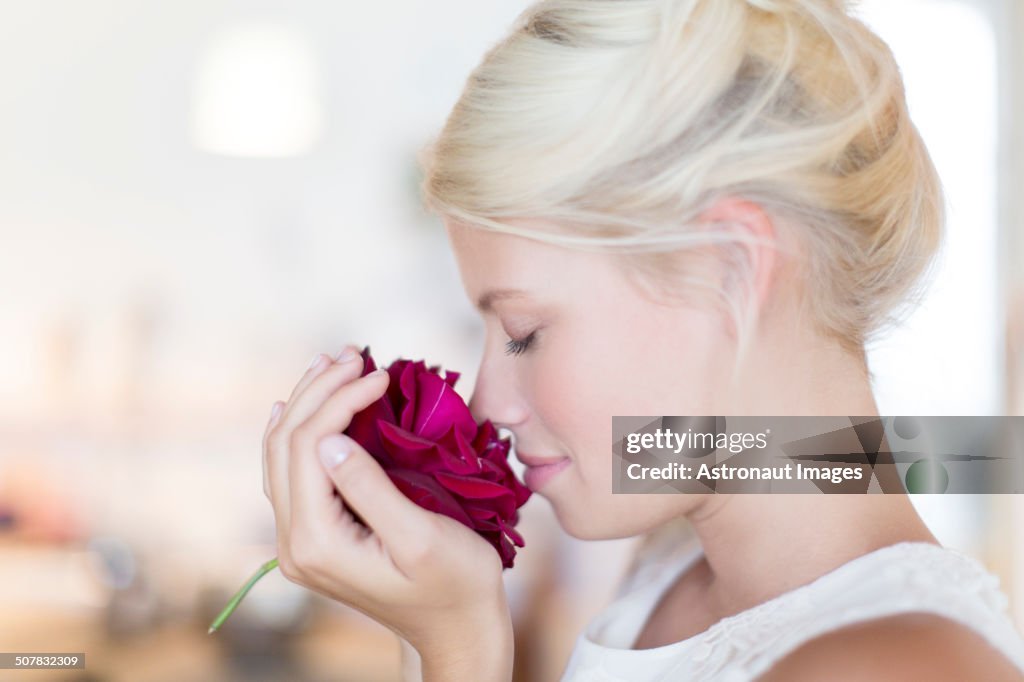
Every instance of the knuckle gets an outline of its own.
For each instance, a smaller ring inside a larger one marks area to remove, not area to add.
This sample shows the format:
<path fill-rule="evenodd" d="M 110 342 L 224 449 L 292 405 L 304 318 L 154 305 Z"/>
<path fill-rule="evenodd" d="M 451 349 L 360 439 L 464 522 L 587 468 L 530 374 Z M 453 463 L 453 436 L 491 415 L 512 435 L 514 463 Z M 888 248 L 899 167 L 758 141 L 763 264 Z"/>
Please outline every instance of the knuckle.
<path fill-rule="evenodd" d="M 267 424 L 264 431 L 264 435 L 267 436 L 279 427 L 280 421 L 280 414 L 277 418 L 270 421 Z"/>
<path fill-rule="evenodd" d="M 406 550 L 411 559 L 415 561 L 429 561 L 432 557 L 438 546 L 442 544 L 436 540 L 439 528 L 432 518 L 423 524 L 423 528 L 414 533 L 410 533 L 405 540 Z"/>
<path fill-rule="evenodd" d="M 300 571 L 307 572 L 314 569 L 322 562 L 324 555 L 324 544 L 312 534 L 299 528 L 293 528 L 289 544 L 289 554 L 293 563 Z"/>
<path fill-rule="evenodd" d="M 340 467 L 334 475 L 338 486 L 348 493 L 355 491 L 362 491 L 369 490 L 373 480 L 373 472 L 362 458 L 349 458 L 353 461 L 347 461 L 344 466 Z"/>
<path fill-rule="evenodd" d="M 268 458 L 287 445 L 287 439 L 283 431 L 280 426 L 275 426 L 267 435 L 265 441 Z"/>
<path fill-rule="evenodd" d="M 310 426 L 304 424 L 297 427 L 291 432 L 291 436 L 289 442 L 292 448 L 297 450 L 308 447 L 312 444 L 315 436 L 313 430 Z"/>
<path fill-rule="evenodd" d="M 408 543 L 407 551 L 410 559 L 417 563 L 430 561 L 432 553 L 432 547 L 430 543 L 422 540 L 413 540 Z"/>
<path fill-rule="evenodd" d="M 292 564 L 298 571 L 304 574 L 317 570 L 322 562 L 322 557 L 323 553 L 318 543 L 307 538 L 301 537 L 293 537 L 289 553 Z"/>
<path fill-rule="evenodd" d="M 300 579 L 300 573 L 291 556 L 288 552 L 278 552 L 278 567 L 282 575 L 291 582 L 298 582 Z"/>

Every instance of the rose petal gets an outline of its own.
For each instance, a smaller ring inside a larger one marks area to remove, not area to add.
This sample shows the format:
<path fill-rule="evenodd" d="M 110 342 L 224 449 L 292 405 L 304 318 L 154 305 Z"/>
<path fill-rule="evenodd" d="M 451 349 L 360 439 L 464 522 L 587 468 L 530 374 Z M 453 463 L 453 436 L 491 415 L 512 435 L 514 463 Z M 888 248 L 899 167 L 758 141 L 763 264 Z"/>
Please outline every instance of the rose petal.
<path fill-rule="evenodd" d="M 425 438 L 439 439 L 452 425 L 470 435 L 476 431 L 476 424 L 463 399 L 453 388 L 437 375 L 427 374 L 420 376 L 417 387 L 417 406 L 413 432 Z"/>
<path fill-rule="evenodd" d="M 460 476 L 438 471 L 434 475 L 437 480 L 449 490 L 469 499 L 484 499 L 495 498 L 505 495 L 510 495 L 511 491 L 501 485 L 476 477 Z"/>
<path fill-rule="evenodd" d="M 497 522 L 486 520 L 474 520 L 474 529 L 478 531 L 489 531 L 500 532 L 501 529 Z"/>
<path fill-rule="evenodd" d="M 480 460 L 482 474 L 491 476 L 497 480 L 503 480 L 505 477 L 508 470 L 507 463 L 500 463 L 488 459 L 482 458 Z"/>
<path fill-rule="evenodd" d="M 499 543 L 498 546 L 499 552 L 503 561 L 503 566 L 508 567 L 512 567 L 516 553 L 515 549 L 503 533 L 499 533 L 498 538 Z"/>
<path fill-rule="evenodd" d="M 477 520 L 483 520 L 496 518 L 498 515 L 498 511 L 492 508 L 479 507 L 469 502 L 463 507 L 471 517 Z"/>
<path fill-rule="evenodd" d="M 430 472 L 447 472 L 460 475 L 469 476 L 475 476 L 479 474 L 479 468 L 477 464 L 472 462 L 468 462 L 454 454 L 447 448 L 440 446 L 437 451 L 438 459 L 435 466 L 431 467 Z"/>
<path fill-rule="evenodd" d="M 420 438 L 395 425 L 382 421 L 378 425 L 383 446 L 393 459 L 397 467 L 406 468 L 422 471 L 438 461 L 438 445 L 428 440 Z"/>
<path fill-rule="evenodd" d="M 399 424 L 408 431 L 414 432 L 414 423 L 417 400 L 417 388 L 416 369 L 413 363 L 409 362 L 400 369 L 400 378 L 398 382 L 400 396 L 395 406 L 396 412 L 399 416 Z"/>
<path fill-rule="evenodd" d="M 490 420 L 486 420 L 480 424 L 474 438 L 473 444 L 474 448 L 477 452 L 482 452 L 489 443 L 497 440 L 497 433 Z"/>
<path fill-rule="evenodd" d="M 393 423 L 395 418 L 390 405 L 385 399 L 381 398 L 354 415 L 344 433 L 356 441 L 373 456 L 383 463 L 392 463 L 391 458 L 380 438 L 378 423 Z"/>
<path fill-rule="evenodd" d="M 465 462 L 470 464 L 474 473 L 478 473 L 483 470 L 480 460 L 469 441 L 462 431 L 452 428 L 448 434 L 455 443 L 455 450 Z"/>
<path fill-rule="evenodd" d="M 472 500 L 479 504 L 482 500 L 486 500 L 488 506 L 493 506 L 501 516 L 510 516 L 515 510 L 515 495 L 505 487 L 477 477 L 458 476 L 435 471 L 434 476 L 445 488 L 468 500 Z"/>
<path fill-rule="evenodd" d="M 499 518 L 497 523 L 501 530 L 511 539 L 513 543 L 520 547 L 525 545 L 524 541 L 521 535 L 512 527 Z"/>
<path fill-rule="evenodd" d="M 520 507 L 526 503 L 534 492 L 521 483 L 519 481 L 513 474 L 510 478 L 510 486 L 514 493 L 517 507 Z M 513 521 L 517 523 L 517 519 Z"/>
<path fill-rule="evenodd" d="M 377 368 L 374 360 L 371 355 L 369 345 L 366 345 L 360 353 L 364 363 L 362 376 L 368 374 Z"/>
<path fill-rule="evenodd" d="M 428 475 L 408 469 L 392 469 L 386 471 L 387 475 L 408 498 L 420 506 L 431 511 L 443 514 L 472 528 L 473 522 L 462 507 L 449 492 Z"/>

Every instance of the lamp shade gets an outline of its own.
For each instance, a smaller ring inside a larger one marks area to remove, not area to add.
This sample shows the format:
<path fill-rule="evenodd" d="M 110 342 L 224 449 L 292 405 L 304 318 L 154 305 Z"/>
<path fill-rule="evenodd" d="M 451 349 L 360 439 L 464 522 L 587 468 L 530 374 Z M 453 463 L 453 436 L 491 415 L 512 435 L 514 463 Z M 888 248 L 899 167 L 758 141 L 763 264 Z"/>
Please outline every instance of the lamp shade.
<path fill-rule="evenodd" d="M 200 149 L 211 153 L 241 157 L 285 157 L 305 154 L 315 145 L 322 133 L 324 119 L 318 63 L 309 43 L 301 33 L 291 28 L 273 24 L 249 24 L 228 28 L 215 35 L 200 57 L 194 87 L 191 115 L 191 133 L 194 144 Z"/>

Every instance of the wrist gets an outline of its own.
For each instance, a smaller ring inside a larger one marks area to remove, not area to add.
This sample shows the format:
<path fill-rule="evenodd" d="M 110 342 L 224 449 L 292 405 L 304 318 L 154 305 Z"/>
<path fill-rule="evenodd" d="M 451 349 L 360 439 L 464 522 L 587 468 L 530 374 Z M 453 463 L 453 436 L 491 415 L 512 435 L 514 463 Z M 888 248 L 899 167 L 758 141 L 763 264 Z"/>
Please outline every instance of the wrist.
<path fill-rule="evenodd" d="M 453 680 L 471 679 L 483 682 L 512 682 L 514 646 L 513 629 L 509 609 L 504 606 L 496 612 L 492 611 L 467 623 L 460 629 L 415 646 L 419 654 L 423 682 L 449 682 Z"/>
<path fill-rule="evenodd" d="M 423 674 L 421 666 L 421 659 L 418 651 L 406 640 L 400 635 L 396 635 L 400 645 L 401 678 L 402 682 L 423 682 Z"/>

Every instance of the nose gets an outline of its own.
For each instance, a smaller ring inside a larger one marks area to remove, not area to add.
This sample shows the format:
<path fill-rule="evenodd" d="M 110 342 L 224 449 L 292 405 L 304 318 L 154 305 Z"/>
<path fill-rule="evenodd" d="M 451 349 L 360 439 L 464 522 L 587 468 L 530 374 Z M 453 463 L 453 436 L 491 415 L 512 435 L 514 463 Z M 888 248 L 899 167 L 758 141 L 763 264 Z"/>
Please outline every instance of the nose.
<path fill-rule="evenodd" d="M 487 419 L 482 409 L 481 404 L 482 403 L 479 378 L 474 388 L 470 401 L 468 405 L 471 413 L 475 421 L 481 422 Z"/>
<path fill-rule="evenodd" d="M 475 386 L 468 406 L 472 415 L 478 423 L 489 419 L 495 427 L 511 428 L 524 420 L 527 412 L 521 396 L 515 387 L 515 379 L 506 362 L 488 362 L 486 356 L 479 367 Z"/>

